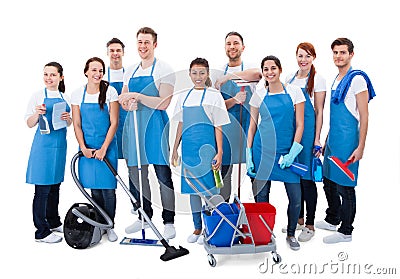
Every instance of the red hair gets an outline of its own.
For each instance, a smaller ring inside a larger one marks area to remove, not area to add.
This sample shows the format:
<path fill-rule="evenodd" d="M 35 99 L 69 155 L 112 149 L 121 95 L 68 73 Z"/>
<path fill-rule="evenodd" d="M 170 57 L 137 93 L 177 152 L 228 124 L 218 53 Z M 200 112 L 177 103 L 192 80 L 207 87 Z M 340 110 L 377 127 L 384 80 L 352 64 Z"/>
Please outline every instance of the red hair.
<path fill-rule="evenodd" d="M 312 63 L 311 67 L 308 80 L 306 87 L 306 89 L 310 97 L 314 96 L 313 95 L 314 82 L 314 78 L 316 73 L 316 70 L 313 64 Z M 316 52 L 314 47 L 311 43 L 305 42 L 298 44 L 296 51 L 296 56 L 297 54 L 299 49 L 302 49 L 308 53 L 306 54 L 308 54 L 314 57 L 315 60 L 316 56 Z"/>

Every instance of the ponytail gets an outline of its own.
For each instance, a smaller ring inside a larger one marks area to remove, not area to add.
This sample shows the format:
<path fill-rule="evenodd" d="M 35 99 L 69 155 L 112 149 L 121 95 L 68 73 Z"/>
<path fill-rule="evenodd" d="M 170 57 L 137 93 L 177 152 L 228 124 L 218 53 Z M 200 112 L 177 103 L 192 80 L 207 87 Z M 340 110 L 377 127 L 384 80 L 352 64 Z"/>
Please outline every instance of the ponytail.
<path fill-rule="evenodd" d="M 309 74 L 308 81 L 306 87 L 306 89 L 310 97 L 313 97 L 314 85 L 314 80 L 316 72 L 314 65 L 311 65 L 310 73 Z"/>

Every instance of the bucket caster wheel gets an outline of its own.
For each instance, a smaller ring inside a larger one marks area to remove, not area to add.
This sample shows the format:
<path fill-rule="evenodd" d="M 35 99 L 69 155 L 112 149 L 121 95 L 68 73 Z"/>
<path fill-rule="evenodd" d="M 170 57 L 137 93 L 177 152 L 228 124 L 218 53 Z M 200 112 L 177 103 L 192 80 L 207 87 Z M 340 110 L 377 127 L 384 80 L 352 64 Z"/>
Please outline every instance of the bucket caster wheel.
<path fill-rule="evenodd" d="M 272 252 L 272 258 L 275 264 L 279 264 L 282 260 L 281 256 L 277 253 L 276 252 Z"/>
<path fill-rule="evenodd" d="M 211 254 L 209 254 L 207 255 L 208 261 L 211 267 L 215 267 L 217 263 L 215 257 Z"/>

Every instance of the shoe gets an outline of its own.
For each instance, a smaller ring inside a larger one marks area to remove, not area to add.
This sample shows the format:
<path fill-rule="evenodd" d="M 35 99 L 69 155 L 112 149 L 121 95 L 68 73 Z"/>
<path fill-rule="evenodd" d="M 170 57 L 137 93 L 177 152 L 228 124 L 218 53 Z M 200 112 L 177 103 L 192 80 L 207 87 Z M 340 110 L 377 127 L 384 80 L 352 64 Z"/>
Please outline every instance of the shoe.
<path fill-rule="evenodd" d="M 333 234 L 325 237 L 323 238 L 323 242 L 327 244 L 333 244 L 341 242 L 348 242 L 352 241 L 352 235 L 346 235 L 339 232 L 337 232 Z"/>
<path fill-rule="evenodd" d="M 197 244 L 202 245 L 204 244 L 204 236 L 202 233 L 198 238 L 197 240 Z"/>
<path fill-rule="evenodd" d="M 118 237 L 113 229 L 107 229 L 107 236 L 109 241 L 111 242 L 115 242 L 118 238 Z"/>
<path fill-rule="evenodd" d="M 200 234 L 199 235 L 195 234 L 191 234 L 187 239 L 188 244 L 189 243 L 193 243 L 197 242 L 198 238 L 199 240 Z"/>
<path fill-rule="evenodd" d="M 319 229 L 322 229 L 332 231 L 336 231 L 336 225 L 333 225 L 329 223 L 324 220 L 320 221 L 318 221 L 315 223 L 315 227 Z"/>
<path fill-rule="evenodd" d="M 292 250 L 296 250 L 295 251 L 300 249 L 300 245 L 294 236 L 288 236 L 286 239 L 287 242 L 289 246 Z"/>
<path fill-rule="evenodd" d="M 62 241 L 62 237 L 57 235 L 53 233 L 50 233 L 49 235 L 44 238 L 40 239 L 36 239 L 34 240 L 38 242 L 49 243 L 57 243 Z"/>
<path fill-rule="evenodd" d="M 133 208 L 131 210 L 131 214 L 136 215 L 138 215 L 138 210 Z"/>
<path fill-rule="evenodd" d="M 63 225 L 61 225 L 55 228 L 50 229 L 52 230 L 50 231 L 55 232 L 63 233 Z"/>
<path fill-rule="evenodd" d="M 313 236 L 314 236 L 315 232 L 314 230 L 310 230 L 309 228 L 305 227 L 302 230 L 302 231 L 298 237 L 298 241 L 303 242 L 309 241 Z"/>
<path fill-rule="evenodd" d="M 164 227 L 164 231 L 163 235 L 164 239 L 169 240 L 167 239 L 172 239 L 176 237 L 176 231 L 174 225 L 175 224 L 170 223 L 166 223 Z"/>
<path fill-rule="evenodd" d="M 296 228 L 296 230 L 302 230 L 304 227 L 305 226 L 297 223 Z M 287 233 L 287 227 L 283 227 L 285 228 L 282 228 L 282 233 Z"/>
<path fill-rule="evenodd" d="M 127 227 L 126 226 L 125 232 L 129 234 L 130 233 L 134 233 L 140 231 L 142 228 L 142 220 L 137 220 L 131 225 Z M 148 223 L 145 220 L 144 222 L 144 229 L 146 229 L 150 227 Z"/>

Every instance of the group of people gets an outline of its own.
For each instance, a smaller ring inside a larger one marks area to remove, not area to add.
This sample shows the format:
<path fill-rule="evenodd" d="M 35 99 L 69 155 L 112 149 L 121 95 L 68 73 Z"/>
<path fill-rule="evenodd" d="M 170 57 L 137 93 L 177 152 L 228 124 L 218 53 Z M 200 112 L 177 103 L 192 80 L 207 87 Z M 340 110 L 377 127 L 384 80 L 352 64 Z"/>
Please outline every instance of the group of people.
<path fill-rule="evenodd" d="M 315 235 L 315 227 L 336 232 L 322 239 L 326 243 L 351 241 L 356 208 L 355 189 L 358 173 L 358 162 L 363 156 L 368 126 L 368 103 L 375 95 L 371 82 L 365 72 L 351 69 L 351 60 L 354 54 L 353 44 L 348 38 L 337 38 L 331 45 L 334 63 L 339 72 L 331 87 L 329 131 L 325 143 L 320 143 L 327 82 L 312 64 L 317 55 L 313 45 L 307 42 L 300 43 L 295 51 L 299 69 L 281 81 L 282 65 L 277 57 L 270 55 L 261 60 L 261 67 L 242 61 L 242 54 L 245 48 L 242 35 L 237 32 L 229 32 L 225 38 L 225 50 L 229 61 L 213 75 L 206 58 L 196 58 L 190 63 L 188 75 L 193 85 L 178 95 L 172 119 L 178 122 L 174 145 L 169 149 L 170 118 L 166 112 L 174 95 L 176 76 L 171 66 L 155 56 L 157 33 L 149 27 L 142 27 L 136 34 L 140 62 L 125 69 L 122 63 L 125 45 L 115 37 L 107 43 L 107 53 L 111 61 L 107 69 L 102 59 L 95 57 L 88 59 L 83 70 L 88 82 L 73 92 L 70 98 L 66 95 L 62 65 L 53 61 L 44 66 L 45 89 L 33 94 L 25 117 L 28 127 L 35 127 L 41 115 L 45 115 L 51 124 L 54 103 L 67 102 L 66 109 L 59 117 L 67 123 L 60 129 L 50 128 L 50 133 L 43 135 L 37 130 L 32 145 L 25 182 L 35 185 L 33 216 L 36 242 L 59 243 L 63 238 L 53 232 L 63 232 L 58 209 L 60 184 L 63 183 L 67 148 L 66 129 L 73 123 L 76 139 L 83 154 L 78 165 L 79 177 L 84 187 L 91 189 L 91 196 L 107 213 L 114 222 L 115 215 L 117 182 L 102 160 L 106 157 L 117 170 L 119 158 L 127 164 L 130 190 L 151 220 L 153 214 L 148 166 L 153 165 L 160 188 L 165 239 L 173 239 L 176 235 L 174 224 L 175 212 L 175 194 L 170 165 L 181 167 L 181 194 L 189 194 L 194 227 L 193 233 L 188 236 L 187 241 L 202 243 L 203 223 L 201 213 L 202 203 L 199 192 L 208 197 L 219 193 L 226 202 L 230 201 L 233 165 L 245 163 L 256 202 L 269 202 L 271 181 L 283 181 L 289 201 L 287 211 L 287 225 L 283 230 L 289 247 L 294 250 L 301 249 L 298 241 L 305 242 Z M 324 221 L 315 222 L 317 199 L 316 183 L 311 171 L 314 158 L 323 155 L 323 184 L 328 206 Z M 132 211 L 139 219 L 125 229 L 125 233 L 134 233 L 150 227 L 133 204 Z M 349 169 L 356 175 L 354 180 L 348 178 L 329 158 L 334 155 L 343 162 L 349 161 Z M 308 170 L 303 176 L 291 169 L 293 162 L 308 166 Z M 214 170 L 221 170 L 224 188 L 216 188 Z M 111 227 L 105 231 L 110 242 L 119 239 Z M 302 230 L 296 239 L 295 230 Z"/>

